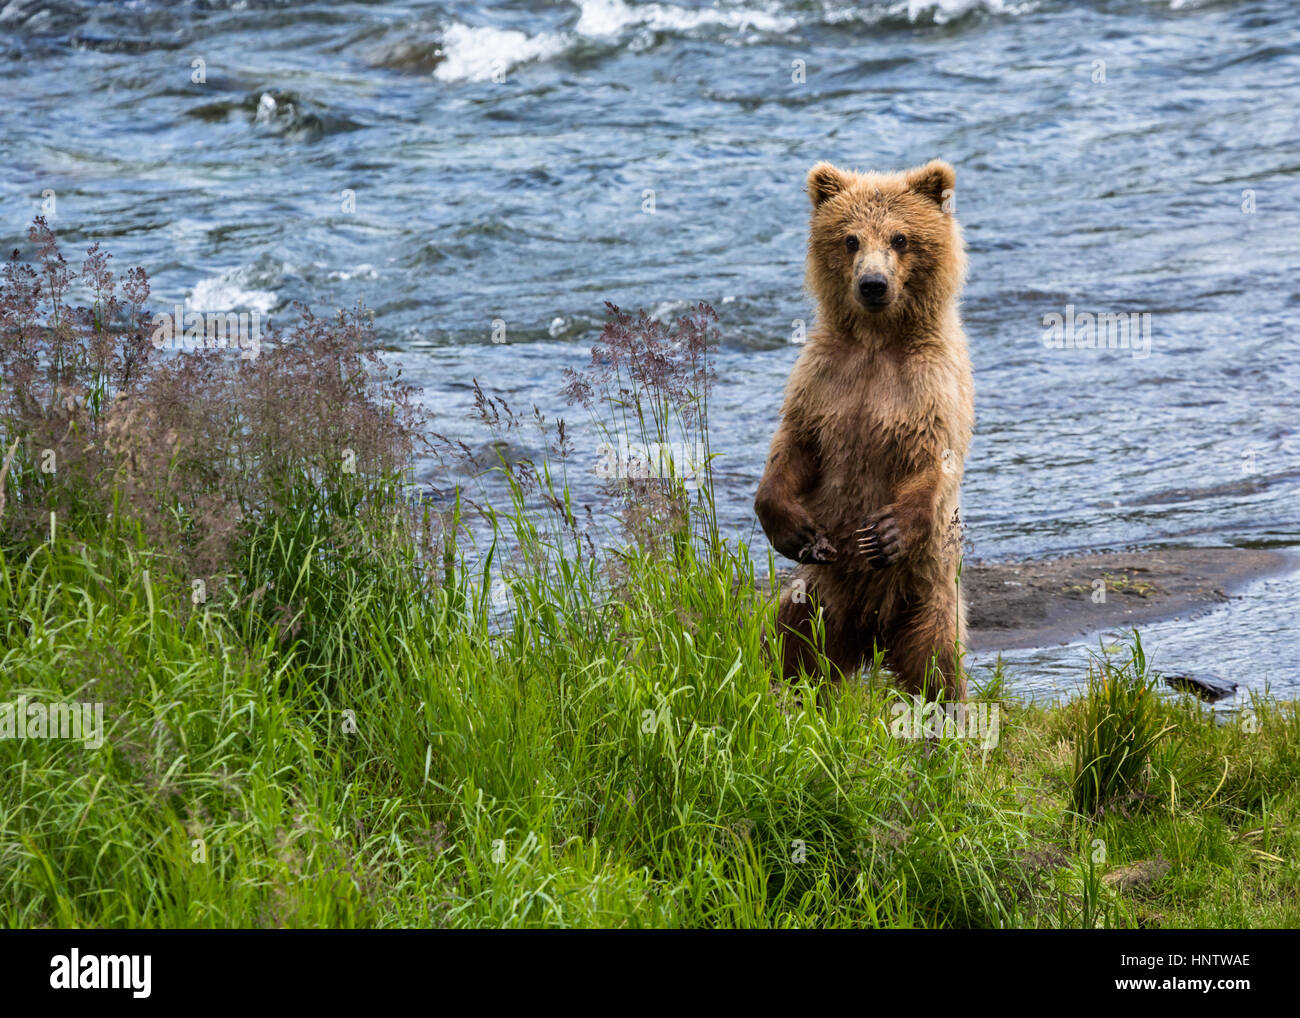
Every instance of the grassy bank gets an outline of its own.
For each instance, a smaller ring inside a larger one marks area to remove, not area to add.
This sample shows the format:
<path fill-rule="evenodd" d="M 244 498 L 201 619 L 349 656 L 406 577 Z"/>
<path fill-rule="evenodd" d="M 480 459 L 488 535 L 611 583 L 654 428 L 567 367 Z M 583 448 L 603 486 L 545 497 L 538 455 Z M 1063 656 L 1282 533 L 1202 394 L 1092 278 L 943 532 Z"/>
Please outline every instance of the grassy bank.
<path fill-rule="evenodd" d="M 335 615 L 314 619 L 310 641 L 254 636 L 239 606 L 190 611 L 152 586 L 145 554 L 59 542 L 20 561 L 4 560 L 2 585 L 4 698 L 105 701 L 107 737 L 99 750 L 68 740 L 0 741 L 2 917 L 6 925 L 896 926 L 1125 925 L 1295 926 L 1300 920 L 1299 719 L 1293 706 L 1258 705 L 1252 724 L 1216 724 L 1207 710 L 1162 699 L 1152 705 L 1164 734 L 1130 794 L 1096 819 L 1073 811 L 1074 747 L 1089 700 L 1051 709 L 1003 703 L 999 745 L 894 738 L 887 683 L 848 684 L 818 704 L 811 690 L 777 690 L 758 643 L 771 607 L 758 597 L 746 561 L 634 561 L 620 600 L 602 603 L 589 576 L 518 589 L 506 631 L 494 636 L 490 603 L 453 584 L 422 599 L 381 577 L 352 575 Z M 307 554 L 283 559 L 286 582 L 327 583 Z M 328 659 L 328 683 L 312 670 Z"/>
<path fill-rule="evenodd" d="M 1138 643 L 1099 663 L 1083 697 L 1058 708 L 1016 704 L 1001 683 L 979 695 L 998 710 L 997 740 L 902 737 L 887 675 L 818 688 L 777 682 L 761 642 L 773 618 L 770 559 L 756 563 L 714 526 L 707 468 L 697 489 L 669 478 L 616 477 L 606 515 L 617 541 L 569 502 L 564 429 L 550 427 L 554 461 L 503 463 L 471 492 L 416 499 L 402 455 L 409 422 L 353 367 L 352 346 L 328 345 L 319 331 L 280 337 L 256 365 L 235 365 L 229 379 L 187 389 L 186 417 L 227 423 L 198 443 L 140 443 L 165 431 L 174 371 L 194 371 L 182 353 L 145 382 L 86 372 L 82 404 L 61 402 L 73 383 L 36 372 L 27 381 L 30 406 L 6 403 L 7 497 L 0 567 L 0 701 L 103 703 L 104 741 L 0 738 L 0 923 L 10 926 L 722 926 L 1300 926 L 1300 715 L 1293 704 L 1260 703 L 1225 724 L 1197 705 L 1156 696 Z M 707 376 L 688 362 L 700 320 L 667 337 L 617 315 L 576 395 L 613 432 L 707 448 Z M 76 443 L 67 468 L 41 473 L 42 441 Z M 482 419 L 505 430 L 515 425 L 508 408 L 484 395 Z M 646 351 L 687 356 L 680 373 L 655 373 Z M 89 460 L 84 441 L 98 428 L 107 438 Z"/>

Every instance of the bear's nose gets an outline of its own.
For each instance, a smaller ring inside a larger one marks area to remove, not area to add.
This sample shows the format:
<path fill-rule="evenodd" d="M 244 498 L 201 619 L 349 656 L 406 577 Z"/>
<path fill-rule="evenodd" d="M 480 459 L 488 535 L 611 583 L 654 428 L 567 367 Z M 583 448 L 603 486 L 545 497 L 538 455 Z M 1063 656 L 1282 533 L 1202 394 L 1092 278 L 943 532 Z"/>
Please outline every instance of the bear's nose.
<path fill-rule="evenodd" d="M 888 282 L 885 276 L 879 273 L 862 275 L 858 282 L 859 293 L 864 301 L 877 303 L 883 300 L 887 292 Z"/>

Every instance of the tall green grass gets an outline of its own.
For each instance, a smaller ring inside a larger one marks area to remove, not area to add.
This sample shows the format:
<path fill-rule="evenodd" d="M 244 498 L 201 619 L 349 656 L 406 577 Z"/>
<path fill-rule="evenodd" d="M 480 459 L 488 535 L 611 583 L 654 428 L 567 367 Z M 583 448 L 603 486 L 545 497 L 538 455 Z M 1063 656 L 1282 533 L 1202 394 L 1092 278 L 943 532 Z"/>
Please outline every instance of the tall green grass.
<path fill-rule="evenodd" d="M 1152 697 L 1152 725 L 1179 727 L 1182 750 L 1162 739 L 1120 786 L 1145 795 L 1080 826 L 1070 757 L 1052 753 L 1053 733 L 1105 731 L 1080 720 L 1118 713 L 1114 692 L 1077 701 L 1064 713 L 1006 704 L 1002 745 L 990 755 L 957 740 L 911 742 L 890 737 L 887 711 L 895 696 L 879 674 L 827 691 L 778 685 L 760 645 L 772 611 L 743 549 L 704 554 L 689 545 L 669 559 L 627 552 L 617 597 L 611 597 L 597 559 L 553 558 L 548 568 L 515 575 L 505 612 L 484 596 L 483 575 L 459 558 L 449 584 L 414 583 L 410 548 L 352 548 L 356 560 L 323 551 L 310 520 L 272 520 L 250 545 L 288 610 L 239 592 L 197 607 L 144 548 L 124 537 L 100 547 L 70 533 L 0 567 L 4 697 L 105 701 L 109 733 L 98 751 L 70 741 L 0 741 L 0 922 L 14 926 L 286 926 L 935 927 L 1239 922 L 1284 924 L 1297 918 L 1295 758 L 1300 730 L 1295 711 L 1259 703 L 1256 727 L 1216 723 L 1208 711 Z M 1152 888 L 1122 893 L 1101 882 L 1101 870 L 1158 855 L 1178 867 Z M 1099 868 L 1088 853 L 1099 838 L 1110 854 Z"/>
<path fill-rule="evenodd" d="M 1122 794 L 1139 790 L 1152 750 L 1173 727 L 1166 725 L 1157 704 L 1156 677 L 1149 672 L 1140 636 L 1135 630 L 1127 657 L 1119 663 L 1110 658 L 1095 658 L 1088 676 L 1078 727 L 1074 737 L 1075 761 L 1072 794 L 1075 806 L 1081 813 L 1092 814 Z"/>
<path fill-rule="evenodd" d="M 0 741 L 4 923 L 23 926 L 208 925 L 1009 925 L 1019 907 L 1006 882 L 1025 839 L 1010 795 L 971 804 L 981 764 L 956 743 L 924 748 L 890 738 L 882 719 L 884 691 L 856 686 L 819 708 L 814 690 L 775 690 L 759 642 L 766 613 L 744 553 L 732 553 L 728 573 L 688 552 L 672 563 L 630 556 L 625 584 L 637 597 L 607 602 L 589 565 L 517 583 L 505 628 L 467 584 L 418 592 L 393 571 L 319 564 L 319 546 L 275 523 L 258 545 L 264 572 L 289 585 L 290 602 L 308 592 L 302 623 L 267 624 L 256 602 L 236 599 L 194 610 L 152 577 L 144 550 L 54 544 L 3 567 L 5 697 L 105 701 L 109 732 L 101 750 L 59 740 Z"/>

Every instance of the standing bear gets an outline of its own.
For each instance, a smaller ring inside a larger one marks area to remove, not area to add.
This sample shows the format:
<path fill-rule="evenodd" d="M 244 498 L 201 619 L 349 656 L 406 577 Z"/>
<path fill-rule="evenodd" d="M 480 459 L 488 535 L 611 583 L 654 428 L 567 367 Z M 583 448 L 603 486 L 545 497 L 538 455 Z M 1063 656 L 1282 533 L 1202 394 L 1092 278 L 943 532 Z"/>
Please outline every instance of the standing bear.
<path fill-rule="evenodd" d="M 956 583 L 960 549 L 959 490 L 974 420 L 972 370 L 957 306 L 966 266 L 962 232 L 952 213 L 954 170 L 938 160 L 904 173 L 856 173 L 819 162 L 807 176 L 812 205 L 806 283 L 816 302 L 817 319 L 792 373 L 754 507 L 765 532 L 778 553 L 802 563 L 781 594 L 777 629 L 784 638 L 783 674 L 816 673 L 815 618 L 821 609 L 825 656 L 843 676 L 860 668 L 879 646 L 904 690 L 931 698 L 966 699 L 959 644 L 964 634 L 964 609 Z"/>

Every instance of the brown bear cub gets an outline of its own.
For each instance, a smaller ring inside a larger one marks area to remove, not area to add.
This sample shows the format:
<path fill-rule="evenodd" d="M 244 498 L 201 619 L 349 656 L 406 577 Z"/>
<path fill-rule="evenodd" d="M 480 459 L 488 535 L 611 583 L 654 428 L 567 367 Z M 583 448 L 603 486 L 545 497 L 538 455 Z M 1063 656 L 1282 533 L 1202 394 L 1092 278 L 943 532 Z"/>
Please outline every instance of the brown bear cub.
<path fill-rule="evenodd" d="M 845 676 L 869 661 L 878 645 L 904 690 L 931 698 L 964 699 L 967 691 L 958 648 L 964 633 L 964 612 L 956 582 L 961 540 L 957 498 L 973 426 L 973 378 L 957 304 L 965 272 L 964 241 L 951 209 L 955 171 L 940 160 L 902 174 L 855 173 L 821 162 L 808 173 L 808 188 L 813 206 L 807 261 L 807 285 L 816 301 L 818 318 L 788 382 L 781 419 L 755 500 L 761 526 L 779 553 L 801 563 L 782 593 L 777 622 L 784 639 L 783 675 L 815 672 L 814 619 L 820 606 L 827 659 Z"/>

